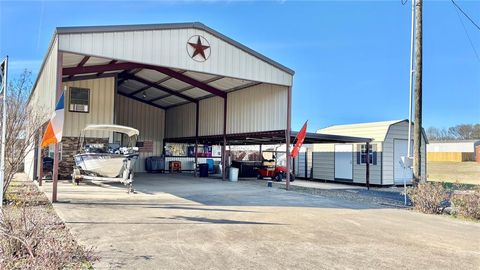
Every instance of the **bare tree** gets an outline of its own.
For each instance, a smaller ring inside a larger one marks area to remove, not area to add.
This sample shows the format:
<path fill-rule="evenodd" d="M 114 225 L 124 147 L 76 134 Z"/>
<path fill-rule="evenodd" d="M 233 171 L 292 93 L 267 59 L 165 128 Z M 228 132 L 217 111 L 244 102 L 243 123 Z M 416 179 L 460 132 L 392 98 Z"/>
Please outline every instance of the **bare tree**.
<path fill-rule="evenodd" d="M 480 139 L 480 124 L 461 124 L 447 128 L 441 128 L 431 127 L 427 129 L 427 135 L 430 140 L 465 140 Z"/>
<path fill-rule="evenodd" d="M 29 151 L 33 151 L 31 142 L 35 141 L 35 137 L 38 136 L 39 132 L 42 128 L 43 124 L 47 118 L 43 110 L 28 106 L 28 101 L 30 92 L 32 85 L 31 76 L 31 72 L 26 70 L 9 83 L 7 94 L 7 114 L 6 137 L 6 149 L 5 153 L 6 157 L 4 183 L 3 190 L 5 193 L 14 176 L 20 169 Z M 3 101 L 0 107 L 0 119 L 3 106 Z"/>

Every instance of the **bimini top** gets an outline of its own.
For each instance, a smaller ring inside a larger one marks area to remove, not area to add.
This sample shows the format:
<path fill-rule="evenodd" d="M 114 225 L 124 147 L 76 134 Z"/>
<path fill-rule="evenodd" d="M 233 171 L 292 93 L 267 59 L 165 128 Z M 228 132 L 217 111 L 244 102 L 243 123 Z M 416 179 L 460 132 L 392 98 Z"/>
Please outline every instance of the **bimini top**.
<path fill-rule="evenodd" d="M 84 128 L 82 132 L 89 131 L 87 130 L 92 130 L 109 131 L 122 133 L 126 134 L 130 137 L 135 135 L 139 135 L 139 131 L 137 129 L 125 126 L 120 125 L 102 124 L 92 124 L 94 125 L 89 125 Z"/>

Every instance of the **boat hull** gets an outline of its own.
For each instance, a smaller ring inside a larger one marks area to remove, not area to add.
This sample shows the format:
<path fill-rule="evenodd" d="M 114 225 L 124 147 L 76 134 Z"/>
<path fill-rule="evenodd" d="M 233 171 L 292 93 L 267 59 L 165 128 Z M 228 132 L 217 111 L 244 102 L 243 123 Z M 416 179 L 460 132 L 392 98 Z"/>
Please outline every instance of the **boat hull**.
<path fill-rule="evenodd" d="M 138 157 L 138 154 L 126 155 L 115 154 L 101 153 L 85 153 L 81 154 L 75 155 L 75 163 L 77 167 L 78 167 L 86 173 L 93 174 L 98 176 L 107 177 L 123 177 L 124 171 L 130 171 L 133 167 Z"/>

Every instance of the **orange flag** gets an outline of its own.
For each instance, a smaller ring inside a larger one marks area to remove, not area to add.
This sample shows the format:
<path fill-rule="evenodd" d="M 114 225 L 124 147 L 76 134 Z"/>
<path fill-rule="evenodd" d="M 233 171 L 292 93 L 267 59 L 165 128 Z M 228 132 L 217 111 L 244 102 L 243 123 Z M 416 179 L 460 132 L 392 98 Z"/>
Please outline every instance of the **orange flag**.
<path fill-rule="evenodd" d="M 307 122 L 309 121 L 306 121 L 303 126 L 299 133 L 297 135 L 296 142 L 294 148 L 293 148 L 291 153 L 291 157 L 296 158 L 298 155 L 301 147 L 303 143 L 306 136 L 307 130 Z"/>

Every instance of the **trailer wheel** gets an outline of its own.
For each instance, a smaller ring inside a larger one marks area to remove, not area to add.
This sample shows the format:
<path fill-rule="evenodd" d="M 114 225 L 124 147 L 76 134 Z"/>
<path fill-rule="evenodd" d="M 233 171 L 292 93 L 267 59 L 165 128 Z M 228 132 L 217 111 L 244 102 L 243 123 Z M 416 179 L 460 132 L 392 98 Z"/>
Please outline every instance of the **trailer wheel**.
<path fill-rule="evenodd" d="M 292 173 L 290 173 L 290 182 L 294 182 L 295 180 L 295 175 Z"/>
<path fill-rule="evenodd" d="M 263 176 L 259 173 L 257 173 L 257 179 L 261 180 L 262 178 L 263 180 Z"/>
<path fill-rule="evenodd" d="M 283 180 L 283 176 L 282 173 L 277 173 L 274 177 L 273 179 L 278 182 L 281 182 Z"/>

